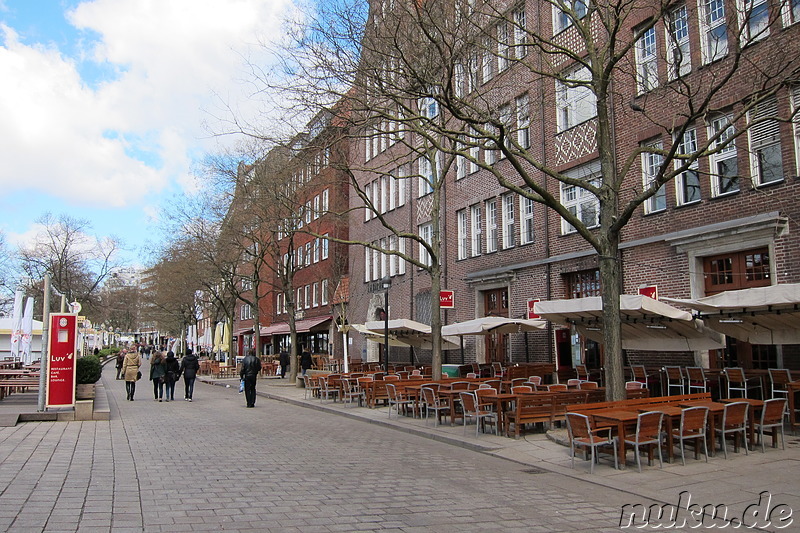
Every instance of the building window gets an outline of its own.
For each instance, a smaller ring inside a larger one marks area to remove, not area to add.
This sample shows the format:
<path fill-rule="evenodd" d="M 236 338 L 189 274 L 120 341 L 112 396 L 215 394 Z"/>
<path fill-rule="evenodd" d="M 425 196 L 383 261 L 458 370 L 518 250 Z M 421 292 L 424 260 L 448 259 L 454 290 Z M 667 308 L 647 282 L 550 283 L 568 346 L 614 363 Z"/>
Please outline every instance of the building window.
<path fill-rule="evenodd" d="M 318 195 L 314 197 L 313 204 L 313 219 L 318 219 L 320 215 L 320 196 Z"/>
<path fill-rule="evenodd" d="M 498 219 L 497 204 L 496 200 L 493 199 L 486 202 L 487 231 L 486 242 L 486 252 L 491 253 L 497 251 L 498 247 Z"/>
<path fill-rule="evenodd" d="M 389 274 L 389 255 L 382 251 L 380 253 L 380 279 L 386 278 Z M 388 242 L 388 238 L 384 238 L 380 240 L 379 247 L 380 245 L 381 250 L 387 250 Z"/>
<path fill-rule="evenodd" d="M 586 121 L 596 116 L 596 97 L 588 85 L 591 80 L 589 70 L 583 67 L 565 74 L 565 80 L 556 80 L 556 90 L 557 126 L 559 131 L 563 131 Z"/>
<path fill-rule="evenodd" d="M 321 209 L 323 214 L 327 213 L 329 210 L 329 189 L 325 189 L 322 193 Z"/>
<path fill-rule="evenodd" d="M 553 2 L 553 20 L 554 33 L 560 32 L 571 26 L 574 20 L 579 20 L 585 17 L 588 11 L 588 0 L 563 0 L 563 2 Z M 566 7 L 566 10 L 562 9 L 560 6 Z"/>
<path fill-rule="evenodd" d="M 530 148 L 530 120 L 529 101 L 528 94 L 524 94 L 516 98 L 517 124 L 517 142 L 522 149 Z"/>
<path fill-rule="evenodd" d="M 371 201 L 371 183 L 367 183 L 364 187 L 364 196 L 367 202 Z M 373 215 L 372 209 L 368 206 L 365 206 L 365 221 L 370 221 Z"/>
<path fill-rule="evenodd" d="M 252 308 L 250 304 L 243 304 L 240 308 L 240 319 L 243 320 L 251 320 L 252 318 Z"/>
<path fill-rule="evenodd" d="M 457 258 L 460 260 L 467 258 L 468 239 L 467 218 L 466 210 L 462 209 L 457 212 L 458 240 Z"/>
<path fill-rule="evenodd" d="M 312 306 L 314 307 L 318 307 L 319 305 L 319 284 L 320 283 L 316 282 L 312 284 Z"/>
<path fill-rule="evenodd" d="M 527 34 L 526 15 L 524 6 L 513 12 L 514 29 L 513 34 L 514 39 L 515 55 L 516 58 L 521 59 L 527 55 Z"/>
<path fill-rule="evenodd" d="M 486 38 L 484 41 L 484 48 L 482 54 L 482 83 L 486 83 L 491 80 L 494 74 L 493 72 L 492 57 L 492 42 L 491 38 Z"/>
<path fill-rule="evenodd" d="M 727 24 L 725 10 L 725 0 L 701 0 L 700 26 L 701 28 L 701 42 L 703 46 L 703 63 L 709 63 L 725 56 L 728 52 Z"/>
<path fill-rule="evenodd" d="M 427 96 L 429 97 L 424 97 L 419 100 L 419 111 L 421 116 L 431 120 L 438 116 L 439 111 L 438 106 L 438 102 L 431 96 Z"/>
<path fill-rule="evenodd" d="M 668 73 L 670 80 L 688 74 L 691 70 L 691 65 L 689 31 L 688 18 L 686 6 L 682 5 L 669 13 L 667 17 L 666 33 Z"/>
<path fill-rule="evenodd" d="M 738 0 L 738 7 L 740 22 L 742 29 L 743 44 L 745 44 L 765 38 L 769 35 L 769 6 L 767 0 Z"/>
<path fill-rule="evenodd" d="M 429 154 L 429 155 L 418 158 L 419 172 L 419 197 L 422 197 L 432 193 L 436 182 L 437 172 L 437 158 L 435 154 Z"/>
<path fill-rule="evenodd" d="M 581 298 L 598 296 L 602 296 L 600 276 L 599 270 L 589 270 L 587 271 L 573 272 L 566 275 L 566 284 L 568 292 L 568 298 Z"/>
<path fill-rule="evenodd" d="M 323 260 L 328 259 L 329 253 L 329 234 L 326 232 L 321 240 L 321 259 Z"/>
<path fill-rule="evenodd" d="M 800 86 L 797 86 L 792 89 L 792 109 L 793 115 L 792 122 L 794 137 L 794 142 L 796 167 L 796 173 L 800 176 Z"/>
<path fill-rule="evenodd" d="M 276 314 L 281 314 L 283 311 L 283 300 L 284 302 L 283 294 L 279 293 L 276 296 Z"/>
<path fill-rule="evenodd" d="M 593 194 L 584 188 L 562 182 L 560 190 L 561 203 L 588 228 L 599 226 L 599 199 Z M 599 161 L 566 172 L 565 176 L 584 180 L 595 186 L 599 185 L 599 176 L 600 170 Z M 562 218 L 562 234 L 575 233 L 575 228 Z"/>
<path fill-rule="evenodd" d="M 641 31 L 635 47 L 635 51 L 637 78 L 637 85 L 639 94 L 650 91 L 658 86 L 656 30 L 654 25 Z"/>
<path fill-rule="evenodd" d="M 521 221 L 520 244 L 529 244 L 534 242 L 535 233 L 534 222 L 534 201 L 524 196 L 520 196 L 520 215 Z"/>
<path fill-rule="evenodd" d="M 328 303 L 328 289 L 329 285 L 327 279 L 323 279 L 321 282 L 321 290 L 320 288 L 321 296 L 321 304 L 323 305 L 327 305 Z"/>
<path fill-rule="evenodd" d="M 404 206 L 406 201 L 406 189 L 408 180 L 407 179 L 408 174 L 405 166 L 401 166 L 398 170 L 397 185 L 397 207 Z"/>
<path fill-rule="evenodd" d="M 380 279 L 380 271 L 381 263 L 380 258 L 381 252 L 377 249 L 372 249 L 372 264 L 373 268 L 372 270 L 373 280 L 376 280 Z M 379 248 L 379 242 L 373 242 L 372 244 Z"/>
<path fill-rule="evenodd" d="M 305 307 L 306 309 L 310 308 L 311 304 L 310 295 L 310 285 L 305 285 L 304 288 L 304 299 Z"/>
<path fill-rule="evenodd" d="M 783 172 L 782 157 L 780 139 L 780 123 L 773 117 L 777 117 L 777 102 L 775 97 L 770 97 L 757 104 L 748 114 L 748 121 L 753 124 L 748 131 L 750 149 L 751 171 L 756 185 L 763 185 L 780 181 L 784 179 Z"/>
<path fill-rule="evenodd" d="M 302 287 L 298 287 L 297 290 L 296 305 L 295 310 L 299 310 L 303 309 L 303 291 Z"/>
<path fill-rule="evenodd" d="M 371 259 L 372 251 L 369 247 L 364 249 L 365 254 L 364 263 L 364 281 L 368 282 L 372 280 L 372 276 Z"/>
<path fill-rule="evenodd" d="M 433 238 L 433 226 L 431 222 L 418 226 L 419 235 L 424 242 L 430 245 Z M 432 258 L 426 247 L 421 242 L 419 245 L 419 258 L 421 263 L 429 267 L 432 263 Z"/>
<path fill-rule="evenodd" d="M 515 203 L 513 194 L 507 194 L 502 197 L 503 223 L 503 248 L 506 249 L 511 248 L 515 246 L 515 212 L 514 207 Z"/>
<path fill-rule="evenodd" d="M 782 15 L 784 26 L 788 26 L 800 21 L 800 0 L 788 0 L 787 2 L 781 3 L 782 7 Z"/>
<path fill-rule="evenodd" d="M 471 207 L 471 242 L 472 240 L 471 252 L 473 257 L 481 255 L 482 251 L 482 211 L 480 205 L 475 205 Z"/>
<path fill-rule="evenodd" d="M 663 161 L 662 155 L 658 153 L 648 152 L 642 152 L 642 167 L 643 185 L 644 189 L 650 188 L 657 178 L 660 172 Z M 662 211 L 666 209 L 666 188 L 663 184 L 655 194 L 646 200 L 644 204 L 644 209 L 646 214 Z M 662 148 L 661 143 L 657 143 L 649 146 L 649 148 L 659 150 Z"/>
<path fill-rule="evenodd" d="M 721 116 L 711 121 L 709 132 L 710 137 L 719 135 L 715 143 L 715 149 L 720 151 L 709 156 L 712 185 L 712 196 L 719 196 L 739 191 L 738 175 L 737 152 L 733 137 L 734 129 L 729 116 Z"/>
<path fill-rule="evenodd" d="M 253 282 L 252 284 L 252 279 L 248 277 L 243 277 L 241 281 L 241 288 L 243 292 L 246 292 L 252 290 Z"/>
<path fill-rule="evenodd" d="M 507 23 L 503 22 L 498 24 L 496 30 L 498 62 L 498 72 L 503 72 L 509 67 L 509 35 Z"/>
<path fill-rule="evenodd" d="M 388 204 L 389 206 L 388 197 L 389 187 L 388 183 L 390 178 L 391 177 L 387 175 L 385 175 L 380 178 L 380 201 L 379 212 L 384 215 L 388 210 Z"/>
<path fill-rule="evenodd" d="M 709 295 L 728 290 L 767 286 L 771 285 L 770 268 L 770 259 L 767 247 L 758 249 L 704 258 L 703 263 L 703 271 L 706 295 Z"/>
<path fill-rule="evenodd" d="M 398 275 L 402 275 L 405 274 L 406 268 L 406 263 L 404 258 L 398 256 Z M 400 254 L 405 254 L 405 239 L 402 238 L 398 238 L 398 245 L 397 249 Z"/>
<path fill-rule="evenodd" d="M 688 168 L 675 177 L 676 192 L 677 205 L 684 205 L 700 201 L 701 195 L 697 161 L 695 160 Z M 697 145 L 696 130 L 692 128 L 684 132 L 678 146 L 678 155 L 694 154 L 697 150 Z M 683 167 L 685 163 L 678 158 L 675 162 L 675 169 Z"/>

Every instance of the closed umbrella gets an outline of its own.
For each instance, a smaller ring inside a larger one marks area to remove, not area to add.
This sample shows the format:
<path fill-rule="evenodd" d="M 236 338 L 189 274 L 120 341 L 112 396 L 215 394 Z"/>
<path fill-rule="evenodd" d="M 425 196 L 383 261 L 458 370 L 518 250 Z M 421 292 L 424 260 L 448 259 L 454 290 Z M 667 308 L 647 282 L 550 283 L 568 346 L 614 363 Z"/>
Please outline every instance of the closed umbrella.
<path fill-rule="evenodd" d="M 15 300 L 13 310 L 11 326 L 11 337 L 10 339 L 11 357 L 15 359 L 19 359 L 22 330 L 22 319 L 23 311 L 22 307 L 23 303 L 23 295 L 22 291 L 16 291 Z"/>
<path fill-rule="evenodd" d="M 22 331 L 20 353 L 21 359 L 24 364 L 28 364 L 32 363 L 31 345 L 32 341 L 33 319 L 33 298 L 28 296 L 22 319 Z"/>

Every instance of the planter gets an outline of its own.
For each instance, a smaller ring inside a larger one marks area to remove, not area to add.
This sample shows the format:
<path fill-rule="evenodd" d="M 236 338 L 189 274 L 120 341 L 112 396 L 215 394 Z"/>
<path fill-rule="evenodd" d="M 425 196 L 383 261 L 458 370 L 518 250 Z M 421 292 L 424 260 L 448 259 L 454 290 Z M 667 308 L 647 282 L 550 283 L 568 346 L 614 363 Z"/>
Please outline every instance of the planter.
<path fill-rule="evenodd" d="M 89 384 L 76 384 L 76 400 L 93 400 L 95 397 L 95 383 Z"/>

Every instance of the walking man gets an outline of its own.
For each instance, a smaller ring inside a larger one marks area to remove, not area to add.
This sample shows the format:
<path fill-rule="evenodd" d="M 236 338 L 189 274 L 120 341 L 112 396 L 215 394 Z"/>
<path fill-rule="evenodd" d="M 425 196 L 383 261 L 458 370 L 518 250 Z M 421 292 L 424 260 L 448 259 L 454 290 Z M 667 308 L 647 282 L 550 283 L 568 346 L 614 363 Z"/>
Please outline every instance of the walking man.
<path fill-rule="evenodd" d="M 200 368 L 199 361 L 196 355 L 192 353 L 192 349 L 186 348 L 185 355 L 181 362 L 179 371 L 180 375 L 183 375 L 185 387 L 185 396 L 184 400 L 192 402 L 193 391 L 197 372 Z"/>
<path fill-rule="evenodd" d="M 250 350 L 242 362 L 242 366 L 240 372 L 240 377 L 244 383 L 244 390 L 246 401 L 246 408 L 254 408 L 256 396 L 256 381 L 261 368 L 261 360 L 255 354 L 253 350 Z"/>
<path fill-rule="evenodd" d="M 289 369 L 290 361 L 290 357 L 288 351 L 285 349 L 280 351 L 279 356 L 279 361 L 281 369 L 280 376 L 282 379 L 285 377 L 286 373 Z"/>

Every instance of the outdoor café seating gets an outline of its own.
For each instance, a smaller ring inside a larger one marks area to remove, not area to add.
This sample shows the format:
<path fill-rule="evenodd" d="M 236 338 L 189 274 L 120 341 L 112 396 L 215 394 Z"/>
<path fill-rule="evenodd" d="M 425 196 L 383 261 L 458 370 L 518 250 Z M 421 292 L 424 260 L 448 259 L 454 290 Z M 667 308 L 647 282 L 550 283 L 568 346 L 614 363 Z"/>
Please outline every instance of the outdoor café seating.
<path fill-rule="evenodd" d="M 666 394 L 669 395 L 673 394 L 673 390 L 677 390 L 676 394 L 683 394 L 685 391 L 685 376 L 680 366 L 664 366 L 663 371 L 666 377 Z"/>
<path fill-rule="evenodd" d="M 413 407 L 414 402 L 413 400 L 398 392 L 395 384 L 391 383 L 385 385 L 388 397 L 388 408 L 389 418 L 391 418 L 392 410 L 394 410 L 399 417 L 401 410 L 406 411 L 409 407 Z"/>
<path fill-rule="evenodd" d="M 594 472 L 594 465 L 598 458 L 599 449 L 603 447 L 612 447 L 615 466 L 615 469 L 619 469 L 617 447 L 617 436 L 612 436 L 611 427 L 599 428 L 593 428 L 590 419 L 587 415 L 576 413 L 566 413 L 566 420 L 570 444 L 570 453 L 572 468 L 575 469 L 575 451 L 576 447 L 588 448 L 591 462 L 590 473 Z"/>
<path fill-rule="evenodd" d="M 745 402 L 735 402 L 725 404 L 721 425 L 718 429 L 720 437 L 720 443 L 726 459 L 728 458 L 726 441 L 729 435 L 733 437 L 734 443 L 734 451 L 738 451 L 741 435 L 741 441 L 744 445 L 746 456 L 748 452 L 747 433 L 746 435 L 749 404 Z"/>
<path fill-rule="evenodd" d="M 784 398 L 788 397 L 788 391 L 787 384 L 791 382 L 792 380 L 790 373 L 788 369 L 769 368 L 768 370 L 771 386 L 771 398 L 775 398 L 778 394 L 783 395 Z"/>
<path fill-rule="evenodd" d="M 434 426 L 438 426 L 441 421 L 442 414 L 450 414 L 451 405 L 444 403 L 437 393 L 438 391 L 438 386 L 435 388 L 429 385 L 426 385 L 420 388 L 423 404 L 425 411 L 425 415 L 426 425 L 432 411 L 434 415 Z"/>
<path fill-rule="evenodd" d="M 765 453 L 765 438 L 764 434 L 765 430 L 769 430 L 771 434 L 773 447 L 777 447 L 777 432 L 780 431 L 782 447 L 785 451 L 784 417 L 787 407 L 787 400 L 784 398 L 773 398 L 764 402 L 761 413 L 760 419 L 755 424 L 755 430 L 758 431 L 758 437 L 761 444 L 762 453 Z"/>
<path fill-rule="evenodd" d="M 706 377 L 704 369 L 701 367 L 685 367 L 688 384 L 688 391 L 690 394 L 696 392 L 708 392 L 710 388 L 710 380 Z"/>
<path fill-rule="evenodd" d="M 744 370 L 740 367 L 729 367 L 723 369 L 723 373 L 726 379 L 727 385 L 727 398 L 733 398 L 732 392 L 739 392 L 743 398 L 748 398 L 748 390 L 757 388 L 763 398 L 763 392 L 761 386 L 761 381 L 760 377 L 754 376 L 749 378 L 745 376 Z"/>
<path fill-rule="evenodd" d="M 474 418 L 476 422 L 476 438 L 479 434 L 480 427 L 483 427 L 485 433 L 485 426 L 487 422 L 491 422 L 497 428 L 497 413 L 493 411 L 486 405 L 479 402 L 477 393 L 472 391 L 461 391 L 459 394 L 460 402 L 462 407 L 464 428 L 464 435 L 466 432 L 467 422 L 468 418 Z"/>
<path fill-rule="evenodd" d="M 672 437 L 673 441 L 677 441 L 680 447 L 682 465 L 685 465 L 685 458 L 684 445 L 685 441 L 694 441 L 695 459 L 699 458 L 699 452 L 700 440 L 702 443 L 706 462 L 708 462 L 707 431 L 706 433 L 709 409 L 703 406 L 683 408 L 681 411 L 680 423 L 678 428 L 673 428 Z"/>
<path fill-rule="evenodd" d="M 649 388 L 649 381 L 652 376 L 651 374 L 648 374 L 644 365 L 631 365 L 630 368 L 632 378 L 631 381 L 642 383 L 643 388 Z"/>
<path fill-rule="evenodd" d="M 623 446 L 630 445 L 634 447 L 634 451 L 639 472 L 642 472 L 641 465 L 640 447 L 646 446 L 648 451 L 648 465 L 652 464 L 653 450 L 654 445 L 658 450 L 660 467 L 663 468 L 662 443 L 663 436 L 662 430 L 664 415 L 661 411 L 649 411 L 644 413 L 640 413 L 637 418 L 636 429 L 635 436 L 631 439 L 625 439 Z"/>

